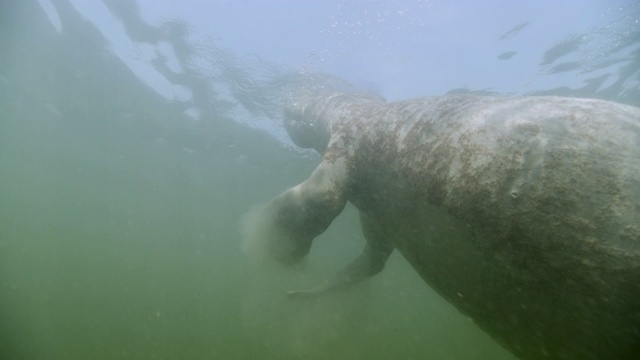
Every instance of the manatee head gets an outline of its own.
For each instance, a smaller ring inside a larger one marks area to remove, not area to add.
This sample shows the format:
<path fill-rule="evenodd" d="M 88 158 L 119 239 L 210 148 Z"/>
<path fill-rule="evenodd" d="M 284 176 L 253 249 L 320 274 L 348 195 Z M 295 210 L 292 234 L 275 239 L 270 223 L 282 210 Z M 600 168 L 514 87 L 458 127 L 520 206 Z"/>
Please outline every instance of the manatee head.
<path fill-rule="evenodd" d="M 296 146 L 303 148 L 310 148 L 314 149 L 320 153 L 323 153 L 327 146 L 330 138 L 330 132 L 327 120 L 322 115 L 316 113 L 314 103 L 297 102 L 285 108 L 284 113 L 284 126 L 290 138 Z"/>
<path fill-rule="evenodd" d="M 292 141 L 298 146 L 304 148 L 312 148 L 322 154 L 330 141 L 332 124 L 339 118 L 348 118 L 359 115 L 368 108 L 372 108 L 372 104 L 381 104 L 384 100 L 376 95 L 365 93 L 345 93 L 336 92 L 317 95 L 300 96 L 284 108 L 284 126 Z"/>

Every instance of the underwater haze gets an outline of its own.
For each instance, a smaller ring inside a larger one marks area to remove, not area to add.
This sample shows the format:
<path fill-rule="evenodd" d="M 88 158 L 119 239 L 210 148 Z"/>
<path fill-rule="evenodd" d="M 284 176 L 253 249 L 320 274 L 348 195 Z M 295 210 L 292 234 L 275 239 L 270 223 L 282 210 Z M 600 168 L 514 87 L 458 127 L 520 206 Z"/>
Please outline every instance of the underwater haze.
<path fill-rule="evenodd" d="M 364 246 L 357 211 L 350 205 L 317 241 L 309 256 L 299 266 L 283 267 L 260 255 L 252 244 L 261 234 L 253 212 L 272 197 L 306 179 L 322 158 L 318 154 L 294 147 L 281 126 L 282 106 L 299 89 L 330 87 L 373 92 L 389 100 L 450 93 L 543 94 L 598 98 L 640 106 L 640 5 L 634 0 L 511 1 L 507 0 L 360 1 L 48 0 L 1 0 L 0 5 L 0 359 L 511 359 L 515 358 L 425 284 L 399 253 L 392 255 L 383 273 L 351 289 L 309 301 L 290 301 L 285 292 L 316 285 L 356 257 Z"/>

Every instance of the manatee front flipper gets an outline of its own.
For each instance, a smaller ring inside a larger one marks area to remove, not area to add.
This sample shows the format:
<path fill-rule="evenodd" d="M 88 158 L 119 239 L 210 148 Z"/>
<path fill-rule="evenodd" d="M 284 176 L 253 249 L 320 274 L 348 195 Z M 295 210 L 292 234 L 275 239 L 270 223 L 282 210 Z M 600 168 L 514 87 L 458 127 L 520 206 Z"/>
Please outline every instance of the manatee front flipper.
<path fill-rule="evenodd" d="M 338 159 L 323 160 L 306 181 L 284 192 L 269 202 L 265 209 L 265 213 L 269 220 L 269 225 L 265 233 L 267 241 L 267 249 L 274 258 L 286 264 L 292 264 L 300 261 L 309 251 L 313 239 L 325 231 L 334 219 L 343 209 L 347 202 L 348 168 L 346 158 L 342 157 Z"/>
<path fill-rule="evenodd" d="M 325 284 L 314 289 L 288 292 L 287 297 L 294 299 L 305 299 L 314 298 L 332 292 L 350 287 L 381 272 L 394 248 L 385 238 L 383 234 L 373 221 L 366 215 L 361 212 L 360 215 L 362 230 L 367 243 L 362 253 L 352 262 L 339 272 Z"/>

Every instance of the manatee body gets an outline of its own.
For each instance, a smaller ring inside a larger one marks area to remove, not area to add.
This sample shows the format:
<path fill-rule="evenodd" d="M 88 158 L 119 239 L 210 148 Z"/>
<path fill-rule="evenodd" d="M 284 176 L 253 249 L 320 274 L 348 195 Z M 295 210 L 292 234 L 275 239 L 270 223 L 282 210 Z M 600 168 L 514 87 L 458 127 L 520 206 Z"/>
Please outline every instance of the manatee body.
<path fill-rule="evenodd" d="M 640 359 L 640 109 L 601 100 L 552 97 L 487 97 L 463 95 L 424 98 L 388 103 L 371 97 L 352 94 L 325 94 L 300 100 L 285 110 L 285 125 L 293 141 L 301 147 L 315 148 L 324 158 L 308 180 L 273 199 L 266 208 L 273 224 L 267 236 L 271 254 L 285 262 L 296 262 L 308 253 L 313 238 L 323 232 L 349 201 L 358 208 L 367 245 L 361 256 L 334 277 L 326 286 L 308 291 L 292 292 L 290 296 L 311 296 L 353 284 L 379 272 L 392 250 L 398 250 L 429 285 L 516 356 L 525 359 Z"/>

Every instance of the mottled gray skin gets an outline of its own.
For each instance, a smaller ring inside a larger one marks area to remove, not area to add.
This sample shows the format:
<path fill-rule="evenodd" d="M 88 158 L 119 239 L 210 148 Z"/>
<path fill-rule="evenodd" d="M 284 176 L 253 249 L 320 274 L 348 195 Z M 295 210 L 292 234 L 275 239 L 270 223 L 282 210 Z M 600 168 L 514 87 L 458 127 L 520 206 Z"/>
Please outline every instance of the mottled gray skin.
<path fill-rule="evenodd" d="M 324 158 L 308 180 L 273 199 L 266 208 L 272 226 L 267 235 L 271 254 L 285 263 L 295 263 L 308 253 L 313 238 L 323 232 L 349 201 L 359 209 L 367 245 L 361 256 L 320 289 L 289 293 L 293 297 L 309 297 L 356 283 L 381 271 L 390 253 L 396 248 L 423 278 L 436 291 L 514 354 L 522 359 L 640 359 L 640 109 L 601 100 L 548 97 L 486 97 L 462 95 L 425 98 L 390 103 L 360 95 L 330 94 L 301 100 L 285 111 L 285 125 L 293 141 L 299 146 L 316 149 Z"/>

